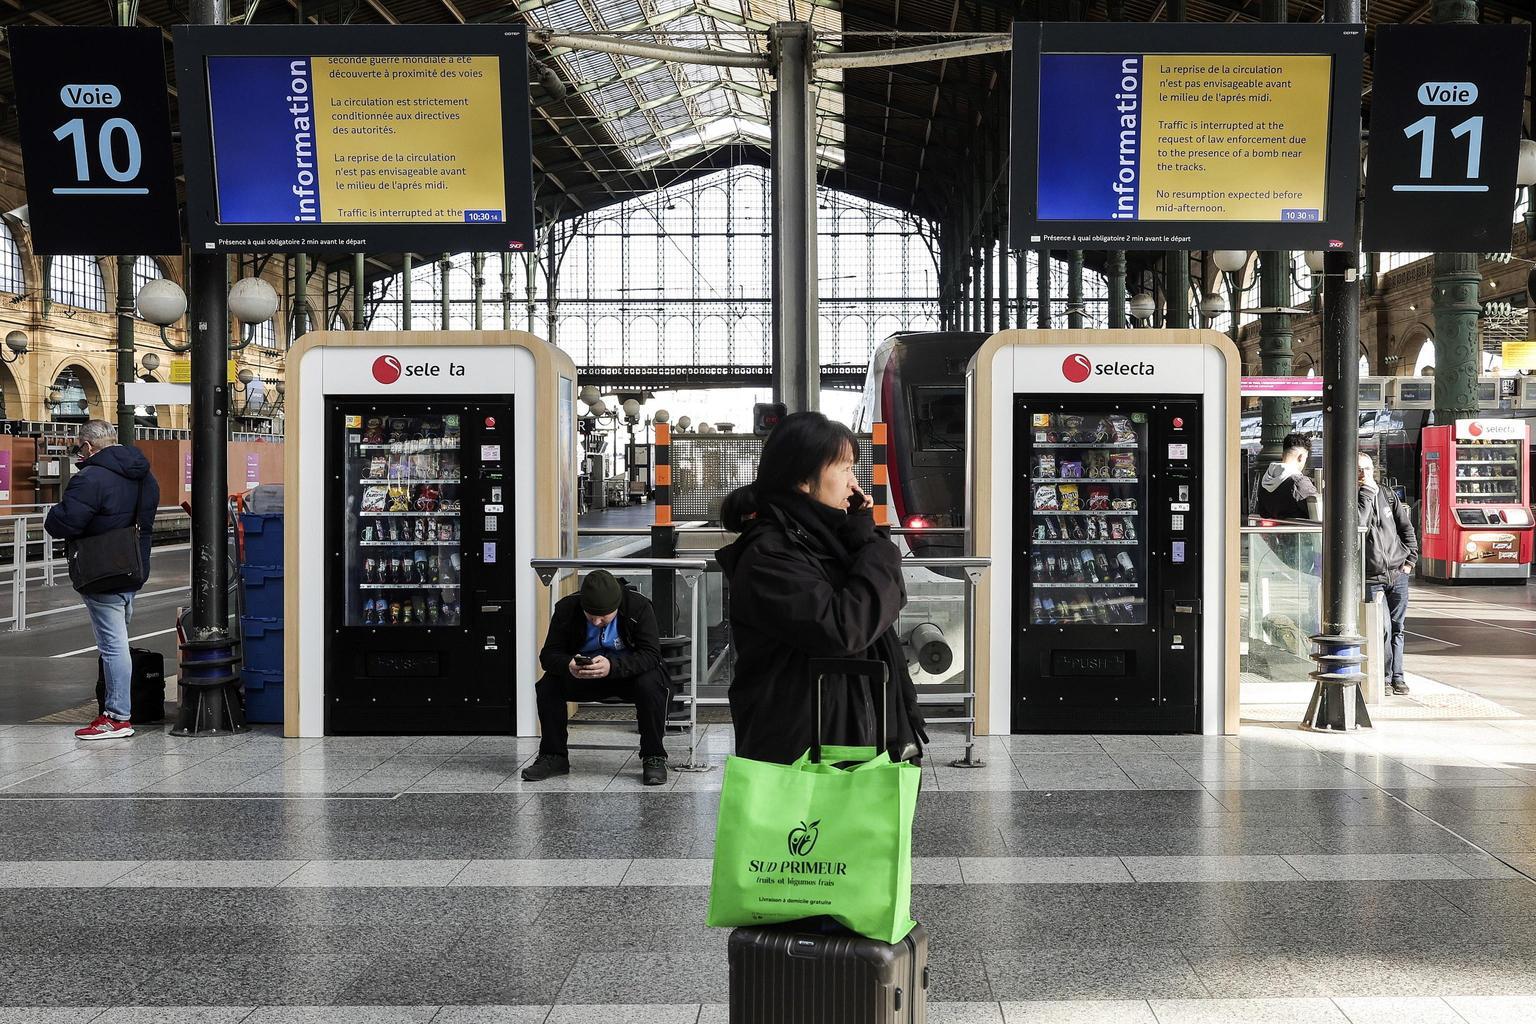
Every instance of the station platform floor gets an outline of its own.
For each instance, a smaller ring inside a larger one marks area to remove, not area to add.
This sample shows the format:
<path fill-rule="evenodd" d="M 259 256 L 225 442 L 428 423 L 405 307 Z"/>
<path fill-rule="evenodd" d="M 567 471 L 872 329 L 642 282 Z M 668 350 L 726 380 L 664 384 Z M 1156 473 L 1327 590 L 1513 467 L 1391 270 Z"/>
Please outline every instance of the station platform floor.
<path fill-rule="evenodd" d="M 721 765 L 732 746 L 729 725 L 705 727 L 702 753 L 712 772 L 674 772 L 667 787 L 642 788 L 633 756 L 575 751 L 573 775 L 533 786 L 517 777 L 537 741 L 507 737 L 282 738 L 269 728 L 226 739 L 176 739 L 154 725 L 128 741 L 79 745 L 64 724 L 14 720 L 15 703 L 1 704 L 0 835 L 0 1022 L 251 1022 L 674 1024 L 726 1021 L 725 932 L 703 926 Z M 1536 620 L 1527 588 L 1414 588 L 1409 664 L 1414 694 L 1385 701 L 1371 730 L 1336 737 L 1299 731 L 1299 708 L 1252 705 L 1237 737 L 1025 736 L 983 738 L 981 769 L 953 768 L 963 737 L 945 730 L 929 756 L 915 826 L 914 913 L 930 930 L 932 1024 L 1505 1023 L 1536 1021 Z M 87 646 L 79 625 L 48 640 L 62 652 Z M 90 692 L 80 681 L 56 694 L 64 708 Z M 89 654 L 61 658 L 82 676 Z M 670 736 L 674 768 L 687 751 Z M 13 666 L 0 691 L 20 685 Z"/>

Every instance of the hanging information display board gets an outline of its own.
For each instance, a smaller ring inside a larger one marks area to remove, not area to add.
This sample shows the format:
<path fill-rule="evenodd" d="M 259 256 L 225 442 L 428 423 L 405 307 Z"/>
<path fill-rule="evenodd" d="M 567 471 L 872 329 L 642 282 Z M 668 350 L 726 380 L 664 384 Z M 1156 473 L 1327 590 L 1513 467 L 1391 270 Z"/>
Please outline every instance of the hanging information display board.
<path fill-rule="evenodd" d="M 154 28 L 12 26 L 8 29 L 33 251 L 37 255 L 174 255 L 181 251 L 162 37 Z"/>
<path fill-rule="evenodd" d="M 1014 30 L 1010 220 L 1012 245 L 1022 248 L 1214 248 L 1343 249 L 1353 237 L 1358 166 L 1356 132 L 1363 32 L 1359 25 L 1255 25 L 1018 23 Z"/>
<path fill-rule="evenodd" d="M 303 251 L 322 249 L 433 251 L 523 251 L 534 242 L 526 30 L 508 26 L 261 26 L 207 27 L 177 26 L 175 38 L 188 189 L 188 230 L 194 251 Z"/>
<path fill-rule="evenodd" d="M 1363 230 L 1366 251 L 1504 252 L 1509 249 L 1531 29 L 1529 25 L 1383 25 L 1377 29 L 1373 59 L 1369 160 Z"/>

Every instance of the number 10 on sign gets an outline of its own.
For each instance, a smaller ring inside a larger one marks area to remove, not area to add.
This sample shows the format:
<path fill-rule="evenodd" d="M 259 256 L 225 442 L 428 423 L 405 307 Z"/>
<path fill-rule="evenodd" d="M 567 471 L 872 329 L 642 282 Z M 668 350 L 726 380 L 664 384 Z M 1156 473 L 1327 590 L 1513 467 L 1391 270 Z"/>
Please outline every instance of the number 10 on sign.
<path fill-rule="evenodd" d="M 1453 139 L 1468 138 L 1465 177 L 1470 180 L 1479 178 L 1482 152 L 1483 116 L 1476 115 L 1461 122 L 1449 130 Z M 1411 139 L 1417 135 L 1420 139 L 1419 178 L 1432 179 L 1435 154 L 1435 140 L 1438 118 L 1434 115 L 1427 115 L 1404 128 L 1404 135 Z M 1395 184 L 1392 191 L 1403 192 L 1487 192 L 1487 184 Z"/>

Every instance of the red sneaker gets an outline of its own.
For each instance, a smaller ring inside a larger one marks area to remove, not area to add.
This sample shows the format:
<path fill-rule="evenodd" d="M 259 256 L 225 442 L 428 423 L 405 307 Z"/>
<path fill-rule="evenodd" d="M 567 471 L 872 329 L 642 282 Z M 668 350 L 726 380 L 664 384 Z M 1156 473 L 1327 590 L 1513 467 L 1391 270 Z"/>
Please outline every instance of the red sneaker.
<path fill-rule="evenodd" d="M 135 735 L 131 722 L 111 719 L 104 715 L 100 715 L 89 725 L 74 732 L 76 738 L 82 740 L 96 740 L 126 738 Z"/>

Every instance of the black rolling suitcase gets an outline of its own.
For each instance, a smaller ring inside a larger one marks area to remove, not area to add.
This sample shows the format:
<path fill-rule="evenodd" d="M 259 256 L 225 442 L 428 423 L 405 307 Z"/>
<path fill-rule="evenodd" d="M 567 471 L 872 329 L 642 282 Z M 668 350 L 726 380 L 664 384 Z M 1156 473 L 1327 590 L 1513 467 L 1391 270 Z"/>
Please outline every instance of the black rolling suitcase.
<path fill-rule="evenodd" d="M 164 708 L 166 689 L 163 655 L 147 649 L 129 648 L 133 665 L 130 700 L 131 719 L 135 724 L 162 721 L 165 716 Z M 98 679 L 96 685 L 96 697 L 99 714 L 104 710 L 105 692 L 105 675 L 103 662 L 98 657 Z"/>
<path fill-rule="evenodd" d="M 863 937 L 825 918 L 733 930 L 728 942 L 730 1024 L 924 1024 L 927 1018 L 928 950 L 926 931 L 917 923 L 902 941 L 893 944 Z M 883 663 L 844 659 L 813 659 L 809 665 L 817 694 L 816 734 L 813 740 L 812 761 L 820 761 L 822 723 L 820 693 L 823 678 L 831 672 L 881 679 L 882 697 L 877 747 L 886 748 L 889 674 Z"/>
<path fill-rule="evenodd" d="M 925 1024 L 929 975 L 927 937 L 920 923 L 899 943 L 889 944 L 860 936 L 833 924 L 831 933 L 815 930 L 809 921 L 788 924 L 734 929 L 728 941 L 730 1024 Z"/>

